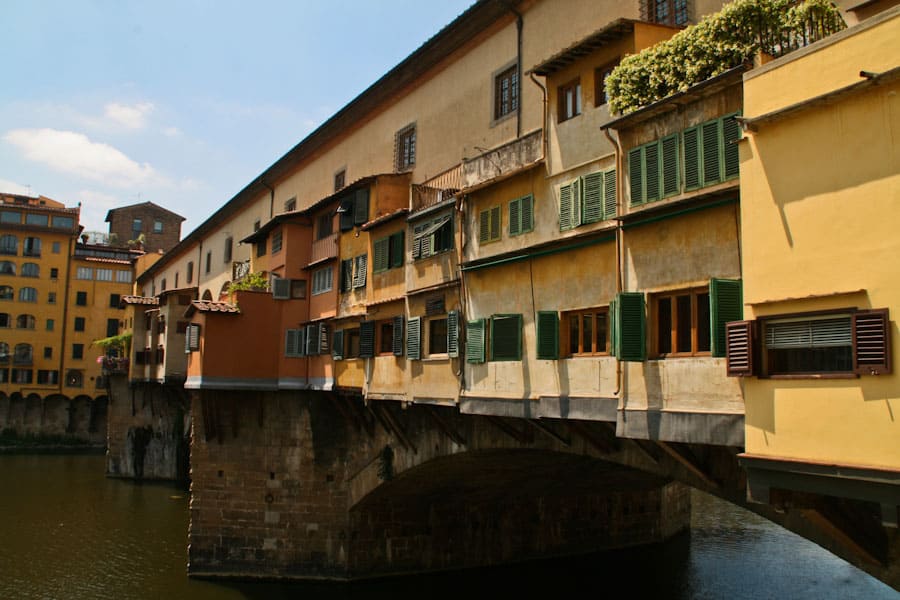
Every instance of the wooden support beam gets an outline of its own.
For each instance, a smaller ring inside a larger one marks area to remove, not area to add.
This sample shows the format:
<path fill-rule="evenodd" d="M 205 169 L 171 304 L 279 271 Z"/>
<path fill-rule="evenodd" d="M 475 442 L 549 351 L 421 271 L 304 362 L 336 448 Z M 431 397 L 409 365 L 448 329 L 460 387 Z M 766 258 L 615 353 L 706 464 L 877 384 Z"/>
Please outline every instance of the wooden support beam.
<path fill-rule="evenodd" d="M 381 404 L 381 408 L 386 419 L 393 429 L 397 438 L 401 441 L 401 443 L 415 454 L 417 454 L 417 448 L 408 437 L 387 404 Z"/>
<path fill-rule="evenodd" d="M 667 442 L 661 441 L 656 441 L 657 446 L 709 486 L 717 489 L 721 489 L 721 484 L 710 477 L 695 458 L 688 455 Z"/>
<path fill-rule="evenodd" d="M 358 419 L 351 407 L 347 406 L 342 396 L 331 392 L 326 393 L 326 397 L 330 399 L 334 405 L 342 415 L 345 420 L 353 425 L 358 429 L 361 427 Z"/>
<path fill-rule="evenodd" d="M 431 406 L 425 405 L 425 411 L 435 422 L 443 433 L 456 444 L 462 446 L 466 446 L 466 439 L 458 432 L 439 414 L 438 410 Z"/>
<path fill-rule="evenodd" d="M 567 447 L 571 447 L 571 440 L 564 437 L 551 428 L 550 425 L 537 419 L 528 419 L 527 421 L 535 428 Z"/>
<path fill-rule="evenodd" d="M 654 443 L 648 440 L 628 438 L 632 443 L 633 446 L 654 463 L 658 464 L 662 454 Z"/>
<path fill-rule="evenodd" d="M 512 438 L 522 444 L 530 444 L 533 440 L 533 438 L 525 432 L 519 430 L 505 422 L 502 417 L 494 416 L 485 416 L 484 418 Z"/>
<path fill-rule="evenodd" d="M 831 538 L 838 542 L 863 560 L 877 566 L 884 566 L 885 562 L 879 558 L 868 548 L 866 543 L 861 539 L 859 533 L 839 526 L 820 509 L 800 509 L 801 516 Z"/>
<path fill-rule="evenodd" d="M 607 430 L 595 431 L 588 422 L 570 420 L 566 420 L 565 423 L 572 432 L 584 438 L 586 442 L 601 453 L 606 454 L 612 453 L 618 450 L 619 445 L 614 436 L 612 440 L 609 439 Z"/>

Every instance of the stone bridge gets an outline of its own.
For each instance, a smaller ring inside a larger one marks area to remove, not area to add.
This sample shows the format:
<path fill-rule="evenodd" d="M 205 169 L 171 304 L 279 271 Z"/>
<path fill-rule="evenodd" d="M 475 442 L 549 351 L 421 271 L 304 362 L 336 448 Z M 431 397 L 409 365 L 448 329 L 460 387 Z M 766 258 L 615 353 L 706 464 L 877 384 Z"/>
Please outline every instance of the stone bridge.
<path fill-rule="evenodd" d="M 350 580 L 367 577 L 494 565 L 661 541 L 689 527 L 690 485 L 752 510 L 817 543 L 900 590 L 900 537 L 896 528 L 882 526 L 879 506 L 824 496 L 792 496 L 790 502 L 773 507 L 746 503 L 745 478 L 736 458 L 742 448 L 619 438 L 614 422 L 463 414 L 454 406 L 374 401 L 367 404 L 353 394 L 314 392 L 192 392 L 191 501 L 189 572 L 195 576 L 250 577 Z"/>

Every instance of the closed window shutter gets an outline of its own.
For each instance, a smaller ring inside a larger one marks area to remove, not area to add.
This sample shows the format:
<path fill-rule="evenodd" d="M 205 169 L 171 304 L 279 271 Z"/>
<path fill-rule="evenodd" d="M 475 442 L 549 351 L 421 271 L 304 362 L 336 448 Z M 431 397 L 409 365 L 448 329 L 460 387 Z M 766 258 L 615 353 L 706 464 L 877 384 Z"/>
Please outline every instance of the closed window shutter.
<path fill-rule="evenodd" d="M 272 283 L 272 293 L 274 299 L 290 299 L 291 284 L 291 280 L 283 278 L 273 278 Z"/>
<path fill-rule="evenodd" d="M 739 124 L 736 119 L 737 115 L 731 115 L 722 119 L 723 145 L 724 167 L 724 178 L 727 179 L 739 176 L 739 151 L 738 142 L 741 137 L 741 129 Z"/>
<path fill-rule="evenodd" d="M 537 358 L 553 360 L 558 359 L 559 355 L 559 317 L 557 312 L 553 311 L 539 311 L 537 314 L 537 320 L 536 324 L 537 332 Z"/>
<path fill-rule="evenodd" d="M 509 220 L 508 231 L 510 236 L 521 234 L 521 220 L 520 203 L 522 199 L 515 199 L 509 203 Z"/>
<path fill-rule="evenodd" d="M 756 326 L 754 321 L 733 321 L 725 324 L 726 355 L 726 371 L 728 376 L 751 376 L 755 374 L 755 363 L 754 359 Z"/>
<path fill-rule="evenodd" d="M 323 322 L 318 325 L 318 341 L 319 345 L 318 352 L 321 354 L 328 354 L 329 350 L 329 326 Z"/>
<path fill-rule="evenodd" d="M 360 323 L 360 337 L 359 356 L 363 358 L 373 358 L 375 354 L 375 321 L 365 321 Z"/>
<path fill-rule="evenodd" d="M 864 375 L 892 374 L 892 364 L 890 352 L 890 323 L 888 309 L 878 309 L 855 312 L 852 316 L 854 372 Z"/>
<path fill-rule="evenodd" d="M 490 230 L 490 239 L 495 240 L 500 238 L 501 224 L 501 206 L 496 206 L 490 209 L 490 219 L 491 223 Z"/>
<path fill-rule="evenodd" d="M 405 319 L 403 316 L 395 316 L 393 319 L 393 328 L 392 351 L 395 356 L 403 356 L 403 351 L 404 327 Z"/>
<path fill-rule="evenodd" d="M 185 331 L 185 353 L 187 354 L 191 352 L 190 335 L 191 329 L 191 325 L 188 325 Z M 135 361 L 137 361 L 137 354 L 141 353 L 137 352 Z"/>
<path fill-rule="evenodd" d="M 353 259 L 346 259 L 341 261 L 341 284 L 340 291 L 345 292 L 351 290 L 353 282 Z"/>
<path fill-rule="evenodd" d="M 703 185 L 710 185 L 716 183 L 721 180 L 720 167 L 720 144 L 719 121 L 713 121 L 705 123 L 701 126 L 702 138 L 702 145 Z"/>
<path fill-rule="evenodd" d="M 644 298 L 643 293 L 631 292 L 618 293 L 616 300 L 616 310 L 618 346 L 618 358 L 623 361 L 640 362 L 644 361 L 646 356 L 646 329 L 644 305 Z"/>
<path fill-rule="evenodd" d="M 495 361 L 514 360 L 521 360 L 521 346 L 522 316 L 518 314 L 509 314 L 492 316 L 490 337 L 491 349 L 491 360 Z"/>
<path fill-rule="evenodd" d="M 603 216 L 603 172 L 591 173 L 582 177 L 583 201 L 583 223 L 589 223 L 596 222 L 602 220 Z"/>
<path fill-rule="evenodd" d="M 699 128 L 686 129 L 682 134 L 684 151 L 684 167 L 685 189 L 688 190 L 698 189 L 701 185 L 701 170 L 699 144 Z"/>
<path fill-rule="evenodd" d="M 412 360 L 420 360 L 420 341 L 421 319 L 420 317 L 409 318 L 407 323 L 406 350 L 407 357 Z"/>
<path fill-rule="evenodd" d="M 291 357 L 299 357 L 304 355 L 304 329 L 286 329 L 285 348 L 285 355 Z"/>
<path fill-rule="evenodd" d="M 354 288 L 365 287 L 366 283 L 367 265 L 367 254 L 363 254 L 355 258 L 355 265 L 352 283 Z"/>
<path fill-rule="evenodd" d="M 642 148 L 636 148 L 629 151 L 629 173 L 630 195 L 630 205 L 636 205 L 641 204 L 644 199 L 643 178 L 642 167 L 643 163 L 642 156 Z"/>
<path fill-rule="evenodd" d="M 306 355 L 319 355 L 318 346 L 318 332 L 317 325 L 313 324 L 308 324 L 305 329 L 306 333 L 305 335 L 306 339 Z"/>
<path fill-rule="evenodd" d="M 390 235 L 389 248 L 389 263 L 388 268 L 402 267 L 405 253 L 404 234 L 403 230 Z"/>
<path fill-rule="evenodd" d="M 479 243 L 484 243 L 490 241 L 490 210 L 486 210 L 479 213 Z"/>
<path fill-rule="evenodd" d="M 660 143 L 654 143 L 644 146 L 644 171 L 645 193 L 645 200 L 649 202 L 657 200 L 661 198 L 660 187 L 660 175 L 661 167 L 659 153 Z"/>
<path fill-rule="evenodd" d="M 346 197 L 341 201 L 339 209 L 340 213 L 339 226 L 341 231 L 346 231 L 352 229 L 354 224 L 354 201 L 352 196 L 350 197 Z"/>
<path fill-rule="evenodd" d="M 560 203 L 559 222 L 561 231 L 570 229 L 574 227 L 572 216 L 572 206 L 575 200 L 573 197 L 573 189 L 571 184 L 560 186 Z"/>
<path fill-rule="evenodd" d="M 529 195 L 520 200 L 521 216 L 521 233 L 532 231 L 534 227 L 533 216 L 533 196 Z"/>
<path fill-rule="evenodd" d="M 679 192 L 679 172 L 680 172 L 678 160 L 679 155 L 678 142 L 678 135 L 674 134 L 661 140 L 662 154 L 662 196 L 668 196 Z"/>
<path fill-rule="evenodd" d="M 384 239 L 376 240 L 373 244 L 373 273 L 378 273 L 387 270 L 389 267 L 390 238 L 382 238 Z"/>
<path fill-rule="evenodd" d="M 619 354 L 620 341 L 618 337 L 618 327 L 617 304 L 616 299 L 614 298 L 610 301 L 608 314 L 609 318 L 608 322 L 609 324 L 610 354 L 618 358 Z"/>
<path fill-rule="evenodd" d="M 353 223 L 356 225 L 362 225 L 368 221 L 369 191 L 366 187 L 365 189 L 356 190 L 353 211 Z"/>
<path fill-rule="evenodd" d="M 468 321 L 466 328 L 466 362 L 476 364 L 485 362 L 485 319 L 479 319 L 472 321 Z"/>
<path fill-rule="evenodd" d="M 726 357 L 727 342 L 725 324 L 732 321 L 740 321 L 743 317 L 742 280 L 717 279 L 710 279 L 709 289 L 710 299 L 710 310 L 711 354 L 715 357 Z"/>
<path fill-rule="evenodd" d="M 332 347 L 332 358 L 335 360 L 342 360 L 344 352 L 344 330 L 335 330 L 333 334 Z"/>
<path fill-rule="evenodd" d="M 617 198 L 616 194 L 617 178 L 616 170 L 614 169 L 605 173 L 604 178 L 604 219 L 610 219 L 615 217 L 617 212 Z"/>
<path fill-rule="evenodd" d="M 459 357 L 458 331 L 459 317 L 459 312 L 454 310 L 449 312 L 447 316 L 447 351 L 449 357 Z"/>
<path fill-rule="evenodd" d="M 188 326 L 187 332 L 188 344 L 189 352 L 198 351 L 200 348 L 200 325 L 196 324 L 192 324 Z"/>

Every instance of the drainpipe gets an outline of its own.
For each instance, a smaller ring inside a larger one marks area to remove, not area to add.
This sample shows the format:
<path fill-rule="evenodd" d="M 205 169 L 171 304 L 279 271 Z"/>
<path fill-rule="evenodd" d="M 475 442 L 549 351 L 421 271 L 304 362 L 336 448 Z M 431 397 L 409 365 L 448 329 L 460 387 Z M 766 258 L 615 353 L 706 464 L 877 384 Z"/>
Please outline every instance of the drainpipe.
<path fill-rule="evenodd" d="M 270 191 L 270 206 L 269 219 L 271 220 L 274 215 L 274 188 L 270 187 L 263 179 L 259 179 L 260 183 L 266 188 Z"/>
<path fill-rule="evenodd" d="M 621 210 L 623 203 L 623 188 L 622 184 L 624 179 L 622 165 L 623 161 L 621 149 L 618 140 L 613 138 L 608 129 L 604 129 L 604 134 L 613 146 L 615 150 L 616 166 L 617 214 L 621 214 Z M 623 261 L 622 238 L 623 234 L 621 222 L 617 220 L 617 224 L 615 232 L 616 236 L 616 293 L 623 292 Z M 626 399 L 625 394 L 621 394 L 623 385 L 623 376 L 622 361 L 617 357 L 616 363 L 617 377 L 617 389 L 614 391 L 616 396 L 622 395 L 623 408 L 624 410 Z"/>
<path fill-rule="evenodd" d="M 77 232 L 75 237 L 69 239 L 68 254 L 66 264 L 66 271 L 64 277 L 65 284 L 64 291 L 62 321 L 60 325 L 62 330 L 60 354 L 59 359 L 59 365 L 58 384 L 59 394 L 62 395 L 65 378 L 64 364 L 65 358 L 67 325 L 68 305 L 70 289 L 70 278 L 71 266 L 74 260 L 74 249 L 73 245 L 77 237 Z"/>
<path fill-rule="evenodd" d="M 540 88 L 542 93 L 543 112 L 541 133 L 542 137 L 542 158 L 546 159 L 548 155 L 548 139 L 547 132 L 549 124 L 548 101 L 548 95 L 547 88 L 536 79 L 534 73 L 530 73 L 529 76 L 532 82 Z"/>

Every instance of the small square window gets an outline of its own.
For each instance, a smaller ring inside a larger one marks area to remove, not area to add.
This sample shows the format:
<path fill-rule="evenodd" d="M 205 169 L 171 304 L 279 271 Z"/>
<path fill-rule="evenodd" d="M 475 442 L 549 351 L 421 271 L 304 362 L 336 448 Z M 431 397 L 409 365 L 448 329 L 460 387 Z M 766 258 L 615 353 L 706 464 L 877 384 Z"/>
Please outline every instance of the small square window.
<path fill-rule="evenodd" d="M 285 212 L 291 212 L 296 211 L 297 201 L 295 197 L 285 202 L 285 207 L 284 205 Z"/>
<path fill-rule="evenodd" d="M 163 231 L 163 222 L 159 220 L 155 220 L 153 229 L 154 233 L 162 233 Z"/>
<path fill-rule="evenodd" d="M 51 359 L 52 357 L 53 352 L 52 351 L 52 347 L 44 347 L 43 353 L 43 357 L 46 359 Z"/>
<path fill-rule="evenodd" d="M 346 183 L 346 169 L 342 169 L 334 174 L 334 191 L 336 192 L 345 187 Z"/>
<path fill-rule="evenodd" d="M 52 242 L 52 253 L 57 254 L 61 253 L 61 249 L 60 242 L 56 241 Z"/>
<path fill-rule="evenodd" d="M 84 345 L 82 344 L 72 344 L 72 359 L 83 359 Z"/>
<path fill-rule="evenodd" d="M 74 331 L 79 332 L 85 331 L 85 317 L 75 317 L 74 322 Z"/>
<path fill-rule="evenodd" d="M 75 304 L 78 306 L 87 306 L 87 292 L 83 291 L 77 291 L 76 294 L 76 300 Z"/>

